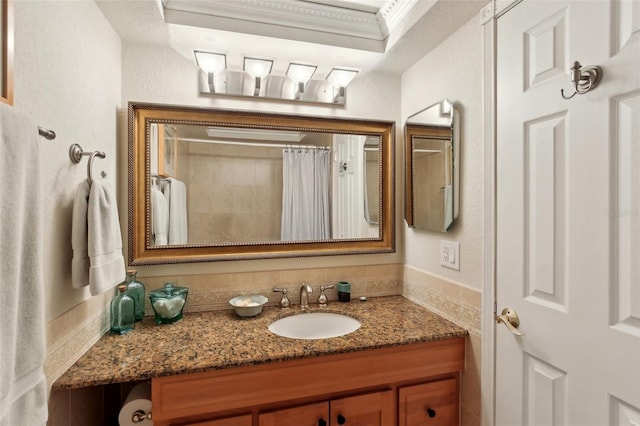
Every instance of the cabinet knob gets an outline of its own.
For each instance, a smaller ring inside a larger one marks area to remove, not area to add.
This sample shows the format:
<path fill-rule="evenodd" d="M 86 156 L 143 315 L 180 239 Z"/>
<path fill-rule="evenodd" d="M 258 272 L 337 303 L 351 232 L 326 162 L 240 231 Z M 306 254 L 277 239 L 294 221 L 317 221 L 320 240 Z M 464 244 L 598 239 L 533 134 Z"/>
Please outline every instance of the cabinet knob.
<path fill-rule="evenodd" d="M 337 421 L 339 425 L 343 425 L 346 424 L 346 418 L 340 414 L 338 414 L 337 417 Z"/>
<path fill-rule="evenodd" d="M 318 422 L 318 426 L 327 426 L 327 424 L 326 420 L 325 420 L 321 418 L 320 418 Z"/>
<path fill-rule="evenodd" d="M 430 418 L 434 418 L 436 416 L 436 412 L 435 410 L 431 408 L 427 408 L 427 414 Z"/>

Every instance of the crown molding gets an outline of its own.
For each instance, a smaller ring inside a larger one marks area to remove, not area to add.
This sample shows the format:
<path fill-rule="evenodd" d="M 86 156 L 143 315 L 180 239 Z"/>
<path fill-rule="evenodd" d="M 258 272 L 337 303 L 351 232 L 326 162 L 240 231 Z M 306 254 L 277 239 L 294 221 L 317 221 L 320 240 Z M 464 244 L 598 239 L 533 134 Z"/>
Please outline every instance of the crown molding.
<path fill-rule="evenodd" d="M 165 22 L 228 31 L 241 32 L 265 36 L 315 42 L 380 52 L 384 52 L 384 40 L 388 34 L 381 26 L 379 16 L 375 13 L 366 12 L 325 5 L 308 3 L 292 0 L 239 0 L 219 2 L 208 2 L 193 0 L 162 0 L 163 11 Z M 406 8 L 403 4 L 413 5 L 413 3 L 400 0 L 390 0 L 387 15 L 391 17 Z"/>
<path fill-rule="evenodd" d="M 399 24 L 402 20 L 416 4 L 418 0 L 388 0 L 380 9 L 377 14 L 383 36 L 386 38 L 392 31 L 396 29 Z"/>

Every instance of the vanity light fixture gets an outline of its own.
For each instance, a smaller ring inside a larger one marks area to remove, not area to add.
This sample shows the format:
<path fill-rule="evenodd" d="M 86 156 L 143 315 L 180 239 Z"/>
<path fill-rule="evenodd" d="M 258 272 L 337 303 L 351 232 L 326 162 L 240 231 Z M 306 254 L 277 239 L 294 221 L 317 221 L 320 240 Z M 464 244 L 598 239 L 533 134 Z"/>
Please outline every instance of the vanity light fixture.
<path fill-rule="evenodd" d="M 198 69 L 198 81 L 199 93 L 203 95 L 228 96 L 278 100 L 283 101 L 304 102 L 339 105 L 346 105 L 346 87 L 360 71 L 354 69 L 340 68 L 334 68 L 329 72 L 325 69 L 315 65 L 290 62 L 285 73 L 275 70 L 278 60 L 246 56 L 242 56 L 242 64 L 228 64 L 226 54 L 199 50 L 193 50 Z M 318 78 L 312 78 L 318 73 Z"/>
<path fill-rule="evenodd" d="M 226 69 L 227 66 L 226 61 L 226 55 L 218 53 L 201 51 L 194 51 L 196 62 L 198 65 L 207 76 L 207 81 L 210 93 L 215 93 L 215 75 Z"/>
<path fill-rule="evenodd" d="M 261 59 L 248 57 L 244 57 L 243 64 L 243 70 L 253 78 L 255 79 L 254 96 L 259 96 L 261 89 L 261 85 L 262 79 L 271 73 L 273 65 L 273 60 Z"/>
<path fill-rule="evenodd" d="M 295 95 L 295 99 L 299 100 L 303 97 L 306 84 L 311 78 L 314 74 L 318 66 L 295 63 L 290 63 L 286 73 L 286 75 L 294 81 L 296 86 Z"/>
<path fill-rule="evenodd" d="M 450 118 L 451 116 L 451 112 L 452 106 L 451 102 L 446 99 L 441 102 L 440 107 L 440 115 L 444 117 Z"/>
<path fill-rule="evenodd" d="M 339 68 L 333 68 L 328 74 L 326 79 L 333 85 L 334 89 L 334 103 L 344 103 L 346 94 L 346 87 L 353 79 L 358 74 L 358 70 L 354 70 Z"/>

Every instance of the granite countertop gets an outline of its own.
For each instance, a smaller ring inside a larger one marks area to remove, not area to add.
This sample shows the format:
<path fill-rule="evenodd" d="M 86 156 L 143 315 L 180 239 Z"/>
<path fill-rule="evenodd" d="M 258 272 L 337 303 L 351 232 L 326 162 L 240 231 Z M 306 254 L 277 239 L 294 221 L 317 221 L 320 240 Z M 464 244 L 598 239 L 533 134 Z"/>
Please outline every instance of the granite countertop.
<path fill-rule="evenodd" d="M 302 358 L 462 337 L 468 335 L 467 331 L 402 296 L 370 298 L 366 303 L 353 299 L 350 303 L 330 302 L 325 309 L 313 304 L 307 312 L 332 312 L 346 314 L 359 320 L 363 324 L 358 330 L 345 336 L 319 340 L 298 340 L 278 336 L 270 332 L 267 327 L 271 322 L 282 317 L 302 312 L 297 304 L 286 311 L 276 307 L 265 307 L 262 313 L 252 318 L 239 318 L 233 310 L 185 313 L 182 320 L 170 325 L 156 325 L 152 316 L 136 324 L 135 330 L 125 335 L 106 334 L 53 384 L 53 390 L 69 389 L 124 382 L 143 380 L 161 376 L 199 372 L 238 366 L 260 364 L 291 359 Z"/>

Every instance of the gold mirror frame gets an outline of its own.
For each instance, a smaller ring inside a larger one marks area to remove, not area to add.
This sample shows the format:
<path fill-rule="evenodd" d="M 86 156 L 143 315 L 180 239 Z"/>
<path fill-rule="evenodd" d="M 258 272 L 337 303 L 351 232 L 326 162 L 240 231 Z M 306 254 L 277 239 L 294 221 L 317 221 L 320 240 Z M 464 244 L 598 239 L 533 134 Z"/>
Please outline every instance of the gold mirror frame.
<path fill-rule="evenodd" d="M 131 102 L 128 107 L 128 260 L 130 265 L 144 265 L 293 257 L 383 253 L 395 253 L 394 180 L 394 143 L 395 126 L 394 122 L 263 113 Z M 172 124 L 194 124 L 234 128 L 239 127 L 259 129 L 365 135 L 380 137 L 380 165 L 379 238 L 308 241 L 301 242 L 279 241 L 248 243 L 230 243 L 206 245 L 151 246 L 150 201 L 150 144 L 149 129 L 151 123 Z"/>
<path fill-rule="evenodd" d="M 0 29 L 0 42 L 2 53 L 0 67 L 0 86 L 0 101 L 13 106 L 14 89 L 13 85 L 14 47 L 14 28 L 13 5 L 13 0 L 1 0 L 0 11 L 0 22 L 2 26 Z"/>

